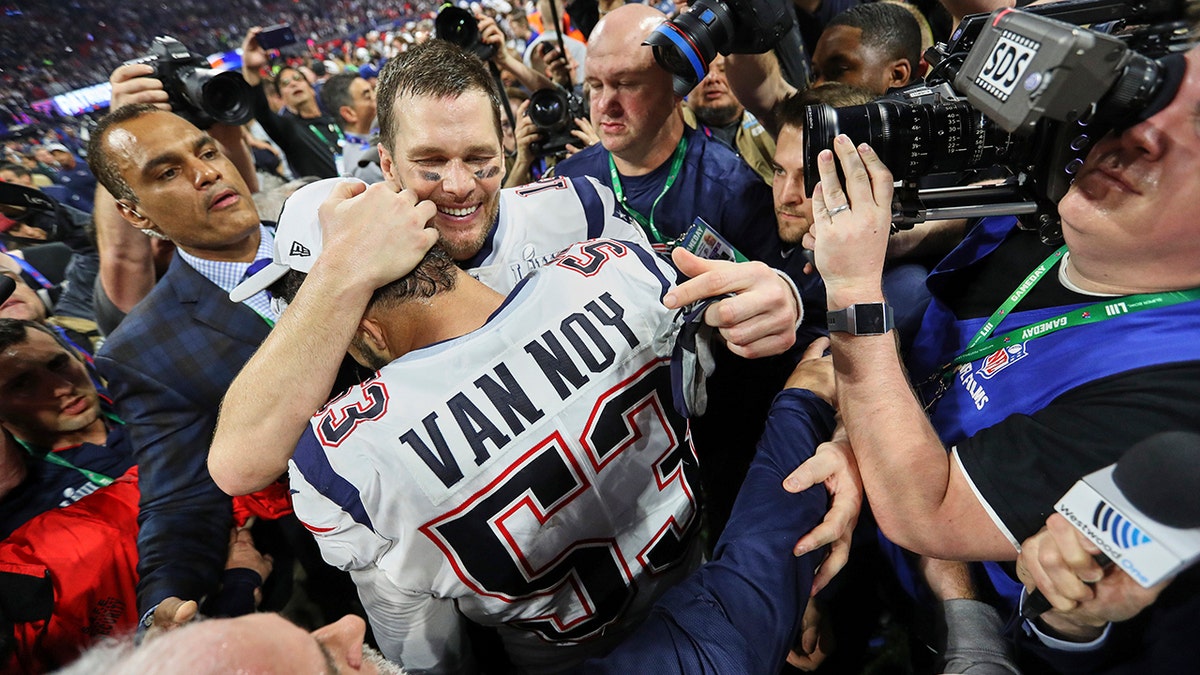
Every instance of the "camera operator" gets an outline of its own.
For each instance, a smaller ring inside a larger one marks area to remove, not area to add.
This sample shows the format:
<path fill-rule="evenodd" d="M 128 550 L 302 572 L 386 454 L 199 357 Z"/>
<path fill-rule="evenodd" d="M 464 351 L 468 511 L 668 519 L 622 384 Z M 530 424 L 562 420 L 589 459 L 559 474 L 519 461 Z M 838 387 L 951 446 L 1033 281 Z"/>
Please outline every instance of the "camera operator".
<path fill-rule="evenodd" d="M 699 216 L 745 257 L 779 269 L 785 265 L 774 217 L 770 187 L 729 148 L 684 124 L 670 74 L 655 62 L 651 48 L 642 43 L 666 18 L 662 13 L 646 5 L 632 4 L 617 8 L 600 21 L 591 37 L 586 65 L 590 99 L 590 114 L 601 141 L 560 162 L 554 169 L 558 176 L 595 178 L 613 190 L 626 213 L 636 221 L 657 248 L 686 233 Z M 710 410 L 721 411 L 696 422 L 696 438 L 709 501 L 712 532 L 719 532 L 753 452 L 752 440 L 789 365 L 786 358 L 746 360 L 720 354 L 715 376 L 720 383 L 710 389 Z"/>
<path fill-rule="evenodd" d="M 249 30 L 242 43 L 242 75 L 253 89 L 253 101 L 254 117 L 284 153 L 295 176 L 337 177 L 341 171 L 339 165 L 346 139 L 340 127 L 334 119 L 322 113 L 311 85 L 298 69 L 282 67 L 274 76 L 274 81 L 288 108 L 289 114 L 277 115 L 270 110 L 262 84 L 261 70 L 269 65 L 267 52 L 256 40 L 262 28 L 254 27 Z"/>
<path fill-rule="evenodd" d="M 840 407 L 850 442 L 826 444 L 784 484 L 794 490 L 832 475 L 844 486 L 858 470 L 881 532 L 896 544 L 920 554 L 953 560 L 1013 561 L 1020 542 L 1037 532 L 1057 500 L 1080 476 L 1113 463 L 1131 446 L 1158 431 L 1200 429 L 1200 349 L 1193 337 L 1199 328 L 1200 236 L 1192 211 L 1200 173 L 1200 133 L 1194 119 L 1200 99 L 1200 46 L 1186 53 L 1182 83 L 1169 104 L 1145 120 L 1097 142 L 1058 207 L 1065 246 L 1045 245 L 1036 232 L 1019 230 L 1013 218 L 984 218 L 927 280 L 934 297 L 907 365 L 926 410 L 913 394 L 896 349 L 880 281 L 891 217 L 892 176 L 873 150 L 841 136 L 818 157 L 821 182 L 813 196 L 815 222 L 804 242 L 813 248 L 826 286 L 829 312 L 848 319 L 831 333 Z M 1009 598 L 1020 588 L 993 565 L 991 579 Z M 873 327 L 850 320 L 846 308 L 880 318 Z M 847 175 L 844 190 L 835 170 L 834 153 Z"/>

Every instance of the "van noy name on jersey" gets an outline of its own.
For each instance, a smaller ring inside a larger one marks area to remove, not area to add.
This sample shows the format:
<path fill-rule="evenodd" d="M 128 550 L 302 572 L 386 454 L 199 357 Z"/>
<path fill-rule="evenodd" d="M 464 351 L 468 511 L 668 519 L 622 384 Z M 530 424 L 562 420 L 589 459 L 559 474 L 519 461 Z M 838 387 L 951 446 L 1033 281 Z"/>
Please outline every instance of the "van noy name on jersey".
<path fill-rule="evenodd" d="M 640 340 L 624 319 L 626 310 L 607 292 L 584 305 L 583 310 L 566 316 L 555 329 L 546 331 L 522 347 L 520 358 L 529 360 L 517 364 L 512 356 L 499 364 L 473 382 L 474 388 L 461 391 L 448 398 L 441 411 L 431 412 L 422 419 L 421 425 L 401 434 L 399 441 L 411 448 L 448 489 L 464 477 L 458 459 L 450 448 L 470 448 L 474 464 L 481 467 L 494 452 L 504 448 L 530 425 L 545 417 L 544 407 L 555 408 L 588 382 L 591 374 L 598 374 L 620 362 L 617 353 L 638 346 Z M 525 387 L 513 373 L 526 377 L 540 376 L 550 384 L 560 400 L 534 402 L 526 390 L 550 391 L 545 387 Z"/>

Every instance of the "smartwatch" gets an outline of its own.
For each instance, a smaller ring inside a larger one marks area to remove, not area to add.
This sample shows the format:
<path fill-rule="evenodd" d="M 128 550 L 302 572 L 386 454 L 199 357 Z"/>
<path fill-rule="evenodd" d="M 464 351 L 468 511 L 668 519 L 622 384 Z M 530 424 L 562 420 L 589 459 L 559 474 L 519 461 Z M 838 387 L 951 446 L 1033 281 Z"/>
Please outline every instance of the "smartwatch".
<path fill-rule="evenodd" d="M 895 328 L 893 308 L 884 302 L 851 305 L 843 309 L 827 312 L 827 326 L 830 331 L 845 332 L 854 335 L 881 335 Z"/>

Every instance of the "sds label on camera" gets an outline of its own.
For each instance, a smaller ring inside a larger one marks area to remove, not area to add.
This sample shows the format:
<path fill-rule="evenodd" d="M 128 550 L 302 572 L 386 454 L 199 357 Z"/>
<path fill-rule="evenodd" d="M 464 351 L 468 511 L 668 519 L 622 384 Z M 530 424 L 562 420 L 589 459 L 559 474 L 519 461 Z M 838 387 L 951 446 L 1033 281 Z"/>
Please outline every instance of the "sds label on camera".
<path fill-rule="evenodd" d="M 981 88 L 1002 102 L 1007 101 L 1017 83 L 1023 80 L 1027 68 L 1037 54 L 1040 43 L 1023 36 L 1006 30 L 1001 35 L 988 58 L 985 66 L 976 78 L 975 83 Z"/>

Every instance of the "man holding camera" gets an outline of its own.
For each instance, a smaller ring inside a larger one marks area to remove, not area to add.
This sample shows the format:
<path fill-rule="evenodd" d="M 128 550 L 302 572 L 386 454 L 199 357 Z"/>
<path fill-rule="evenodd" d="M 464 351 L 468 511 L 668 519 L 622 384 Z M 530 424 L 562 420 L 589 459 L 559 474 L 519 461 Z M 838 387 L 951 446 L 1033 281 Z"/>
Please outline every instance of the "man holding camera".
<path fill-rule="evenodd" d="M 274 75 L 274 82 L 288 109 L 288 114 L 276 115 L 269 107 L 262 85 L 261 69 L 269 65 L 266 51 L 256 40 L 262 28 L 254 26 L 246 35 L 242 44 L 242 76 L 254 90 L 253 101 L 254 117 L 284 153 L 295 177 L 315 176 L 321 178 L 335 177 L 341 174 L 341 160 L 346 139 L 339 124 L 321 111 L 313 87 L 298 69 L 283 67 Z"/>
<path fill-rule="evenodd" d="M 623 209 L 638 223 L 655 247 L 663 248 L 688 231 L 698 216 L 746 258 L 780 269 L 785 265 L 775 222 L 770 187 L 728 147 L 685 125 L 670 74 L 654 61 L 651 48 L 641 43 L 666 19 L 662 13 L 641 3 L 617 7 L 599 22 L 590 39 L 586 66 L 592 123 L 601 141 L 560 162 L 554 170 L 558 176 L 592 176 L 612 189 Z M 696 436 L 710 501 L 709 515 L 713 530 L 719 532 L 753 452 L 753 443 L 773 396 L 793 362 L 786 358 L 749 361 L 721 354 L 715 377 L 723 382 L 713 388 L 713 412 L 696 424 Z"/>
<path fill-rule="evenodd" d="M 943 559 L 1012 561 L 1019 543 L 1038 531 L 1055 503 L 1079 477 L 1114 462 L 1133 444 L 1161 430 L 1198 431 L 1200 352 L 1194 337 L 1200 328 L 1200 236 L 1192 213 L 1200 166 L 1200 133 L 1195 120 L 1200 98 L 1200 47 L 1187 52 L 1181 85 L 1167 106 L 1125 130 L 1108 134 L 1091 150 L 1058 208 L 1065 246 L 1044 245 L 1037 233 L 1016 228 L 1014 218 L 985 219 L 976 225 L 961 245 L 936 268 L 927 283 L 935 296 L 907 365 L 923 399 L 918 403 L 898 356 L 880 280 L 891 215 L 892 175 L 870 148 L 841 136 L 818 157 L 821 182 L 813 196 L 815 222 L 807 237 L 826 285 L 841 409 L 850 442 L 826 444 L 784 484 L 792 490 L 834 474 L 844 486 L 858 470 L 875 518 L 886 537 L 911 551 Z M 1001 574 L 990 575 L 1002 592 L 1020 590 Z M 1151 637 L 1178 644 L 1183 636 L 1176 630 Z M 835 152 L 847 176 L 844 190 L 834 168 Z"/>

